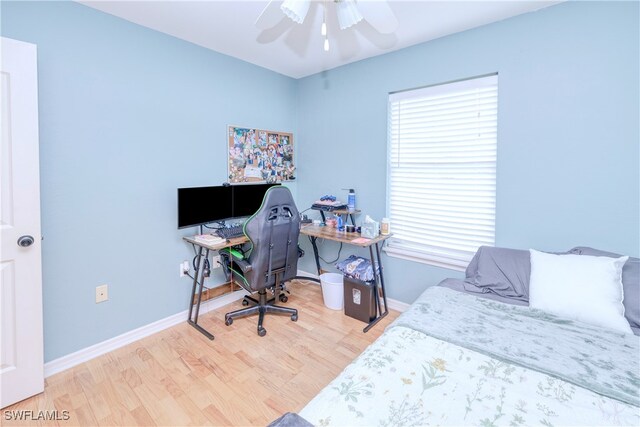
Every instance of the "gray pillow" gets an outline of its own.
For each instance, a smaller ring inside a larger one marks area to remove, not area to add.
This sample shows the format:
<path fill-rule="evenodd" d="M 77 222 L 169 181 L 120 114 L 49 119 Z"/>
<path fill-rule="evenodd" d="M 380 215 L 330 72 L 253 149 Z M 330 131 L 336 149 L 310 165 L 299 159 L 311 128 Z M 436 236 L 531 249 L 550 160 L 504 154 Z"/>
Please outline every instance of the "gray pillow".
<path fill-rule="evenodd" d="M 640 328 L 640 258 L 629 258 L 623 267 L 622 278 L 624 299 L 623 304 L 625 308 L 625 316 L 632 328 Z M 616 258 L 623 256 L 618 254 L 599 250 L 587 247 L 575 247 L 568 252 L 574 254 L 592 256 L 602 256 Z"/>
<path fill-rule="evenodd" d="M 529 251 L 485 246 L 481 246 L 476 253 L 466 269 L 466 278 L 464 282 L 465 291 L 480 293 L 490 293 L 521 301 L 528 301 L 531 268 Z"/>

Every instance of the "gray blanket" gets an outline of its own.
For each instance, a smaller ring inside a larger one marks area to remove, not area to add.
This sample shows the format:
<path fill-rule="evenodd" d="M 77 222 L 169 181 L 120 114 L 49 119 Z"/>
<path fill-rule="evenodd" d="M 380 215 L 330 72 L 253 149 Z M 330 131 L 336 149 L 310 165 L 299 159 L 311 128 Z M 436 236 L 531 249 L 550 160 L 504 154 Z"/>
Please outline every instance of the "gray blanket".
<path fill-rule="evenodd" d="M 412 306 L 388 327 L 405 326 L 442 340 L 450 342 L 510 363 L 539 371 L 601 394 L 640 407 L 640 338 L 634 335 L 620 333 L 584 323 L 558 317 L 542 311 L 493 301 L 458 292 L 442 287 L 433 287 L 425 291 Z"/>

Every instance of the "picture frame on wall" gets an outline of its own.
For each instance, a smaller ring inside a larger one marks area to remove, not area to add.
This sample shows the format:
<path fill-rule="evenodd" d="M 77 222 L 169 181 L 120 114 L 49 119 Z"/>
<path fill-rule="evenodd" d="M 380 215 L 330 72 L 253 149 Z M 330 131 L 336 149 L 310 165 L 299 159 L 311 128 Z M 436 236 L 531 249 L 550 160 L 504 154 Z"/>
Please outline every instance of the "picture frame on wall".
<path fill-rule="evenodd" d="M 229 125 L 228 130 L 228 183 L 275 183 L 295 180 L 296 167 L 294 161 L 294 139 L 292 133 L 245 127 L 233 126 Z"/>

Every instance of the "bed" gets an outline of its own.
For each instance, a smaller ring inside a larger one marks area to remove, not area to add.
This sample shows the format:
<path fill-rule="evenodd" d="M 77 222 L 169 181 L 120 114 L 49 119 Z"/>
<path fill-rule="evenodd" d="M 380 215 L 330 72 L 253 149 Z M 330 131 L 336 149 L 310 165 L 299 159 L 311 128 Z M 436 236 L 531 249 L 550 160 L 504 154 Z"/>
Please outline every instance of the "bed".
<path fill-rule="evenodd" d="M 437 286 L 429 288 L 368 348 L 298 414 L 311 424 L 320 426 L 503 425 L 640 425 L 640 338 L 634 334 L 618 332 L 527 307 L 528 252 L 496 248 L 481 248 L 470 264 L 464 281 L 449 279 Z M 635 316 L 639 311 L 637 271 L 625 271 L 625 310 L 629 316 Z M 569 253 L 593 255 L 590 248 L 575 248 Z M 637 268 L 638 259 L 630 259 L 632 268 Z"/>

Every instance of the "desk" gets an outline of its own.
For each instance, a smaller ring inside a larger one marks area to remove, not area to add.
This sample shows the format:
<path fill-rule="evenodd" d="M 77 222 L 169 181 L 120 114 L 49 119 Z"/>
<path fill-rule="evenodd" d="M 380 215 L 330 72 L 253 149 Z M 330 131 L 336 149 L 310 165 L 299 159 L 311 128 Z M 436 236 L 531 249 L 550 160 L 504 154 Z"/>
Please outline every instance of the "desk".
<path fill-rule="evenodd" d="M 316 242 L 318 238 L 325 239 L 369 249 L 371 263 L 374 270 L 374 285 L 376 288 L 375 296 L 376 312 L 376 318 L 369 323 L 362 331 L 366 332 L 388 314 L 388 310 L 386 294 L 384 286 L 383 269 L 381 262 L 379 244 L 390 237 L 392 235 L 380 235 L 374 238 L 361 243 L 354 243 L 353 240 L 362 236 L 358 233 L 351 233 L 339 231 L 335 228 L 323 226 L 307 225 L 302 227 L 300 233 L 308 236 L 311 241 L 314 253 L 318 274 L 321 275 L 321 270 L 318 250 Z M 384 311 L 383 313 L 380 301 L 381 295 L 384 305 Z M 377 275 L 375 272 L 376 259 L 377 259 L 378 271 Z M 375 248 L 375 257 L 374 254 L 374 246 Z"/>
<path fill-rule="evenodd" d="M 245 236 L 236 238 L 231 239 L 226 242 L 211 245 L 198 241 L 193 237 L 183 237 L 183 240 L 198 247 L 198 252 L 193 281 L 193 285 L 189 303 L 188 323 L 212 341 L 215 336 L 209 332 L 198 324 L 198 319 L 204 285 L 204 268 L 201 269 L 204 250 L 204 259 L 207 259 L 210 251 L 218 251 L 225 248 L 243 244 L 249 241 Z M 194 313 L 194 305 L 193 301 L 197 286 L 199 285 L 197 297 L 197 301 L 195 305 L 195 316 Z"/>

